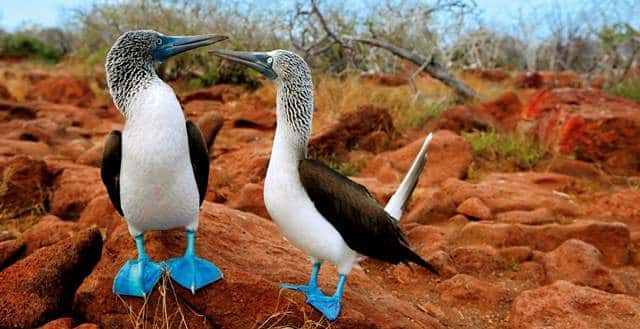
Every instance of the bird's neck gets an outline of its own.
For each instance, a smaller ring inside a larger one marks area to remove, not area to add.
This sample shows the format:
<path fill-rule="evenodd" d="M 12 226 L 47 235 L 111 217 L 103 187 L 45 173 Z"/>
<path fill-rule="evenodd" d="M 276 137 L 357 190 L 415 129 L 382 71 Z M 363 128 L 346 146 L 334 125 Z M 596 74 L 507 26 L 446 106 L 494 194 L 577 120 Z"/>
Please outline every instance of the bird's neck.
<path fill-rule="evenodd" d="M 313 112 L 313 87 L 310 79 L 303 84 L 297 84 L 282 82 L 276 82 L 277 93 L 276 110 L 277 127 L 276 128 L 272 153 L 272 161 L 284 161 L 289 162 L 297 167 L 297 163 L 301 160 L 306 158 L 307 154 L 307 145 L 311 132 Z"/>
<path fill-rule="evenodd" d="M 153 64 L 147 64 L 137 63 L 133 62 L 115 63 L 106 67 L 108 87 L 117 108 L 126 115 L 136 95 L 150 86 L 155 79 L 160 79 L 157 75 Z"/>

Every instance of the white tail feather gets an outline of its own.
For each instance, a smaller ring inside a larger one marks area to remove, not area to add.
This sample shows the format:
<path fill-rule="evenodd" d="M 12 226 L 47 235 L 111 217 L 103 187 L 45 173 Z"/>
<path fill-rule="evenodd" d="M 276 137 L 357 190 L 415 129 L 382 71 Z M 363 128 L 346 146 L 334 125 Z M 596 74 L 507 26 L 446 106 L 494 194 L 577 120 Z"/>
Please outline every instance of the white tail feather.
<path fill-rule="evenodd" d="M 421 147 L 410 168 L 397 189 L 388 202 L 384 209 L 395 219 L 399 221 L 407 202 L 414 190 L 425 164 L 426 160 L 428 146 L 432 138 L 431 132 L 425 139 Z"/>

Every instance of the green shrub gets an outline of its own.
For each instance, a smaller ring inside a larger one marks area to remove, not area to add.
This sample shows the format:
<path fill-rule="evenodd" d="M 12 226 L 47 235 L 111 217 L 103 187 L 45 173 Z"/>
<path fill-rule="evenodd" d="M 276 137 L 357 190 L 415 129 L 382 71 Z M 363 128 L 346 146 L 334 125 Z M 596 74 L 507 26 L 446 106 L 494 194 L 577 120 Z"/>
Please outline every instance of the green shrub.
<path fill-rule="evenodd" d="M 543 159 L 548 152 L 546 148 L 523 134 L 515 133 L 501 134 L 493 130 L 491 131 L 478 131 L 470 133 L 463 133 L 463 138 L 469 142 L 474 152 L 480 156 L 487 157 L 491 159 L 500 158 L 512 161 L 519 167 L 525 169 L 530 169 L 537 165 L 539 161 Z"/>
<path fill-rule="evenodd" d="M 64 54 L 61 50 L 51 45 L 47 44 L 35 37 L 23 34 L 8 34 L 0 37 L 0 56 L 28 57 L 50 62 L 58 62 Z"/>
<path fill-rule="evenodd" d="M 635 100 L 640 100 L 640 76 L 633 78 L 624 80 L 610 86 L 606 88 L 605 92 L 614 95 L 623 97 L 628 99 Z"/>

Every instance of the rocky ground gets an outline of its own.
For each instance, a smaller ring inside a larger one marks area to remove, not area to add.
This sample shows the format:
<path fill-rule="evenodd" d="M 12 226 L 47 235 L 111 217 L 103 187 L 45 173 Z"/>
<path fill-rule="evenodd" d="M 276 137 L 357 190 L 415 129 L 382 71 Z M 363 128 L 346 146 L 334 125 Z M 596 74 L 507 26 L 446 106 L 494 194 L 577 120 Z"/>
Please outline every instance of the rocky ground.
<path fill-rule="evenodd" d="M 638 328 L 640 310 L 640 103 L 605 95 L 596 84 L 567 73 L 557 74 L 546 72 L 512 76 L 497 72 L 473 71 L 466 74 L 503 84 L 506 93 L 484 102 L 454 106 L 421 129 L 397 129 L 387 109 L 366 103 L 317 128 L 310 143 L 313 156 L 345 159 L 363 164 L 353 179 L 368 187 L 382 203 L 391 196 L 428 131 L 434 131 L 428 162 L 409 207 L 401 222 L 413 249 L 439 269 L 440 277 L 408 265 L 393 266 L 368 258 L 349 276 L 340 320 L 330 324 L 305 303 L 302 295 L 278 289 L 278 282 L 305 282 L 310 267 L 304 255 L 286 242 L 266 212 L 262 200 L 262 188 L 275 125 L 273 92 L 247 93 L 237 86 L 222 85 L 179 95 L 187 117 L 198 122 L 211 146 L 212 163 L 207 200 L 203 205 L 197 239 L 198 253 L 223 268 L 225 279 L 193 294 L 164 279 L 148 300 L 115 297 L 110 290 L 114 275 L 126 259 L 135 257 L 134 243 L 109 201 L 98 174 L 104 136 L 111 130 L 123 128 L 123 119 L 99 91 L 105 86 L 52 69 L 18 70 L 12 63 L 0 66 L 0 288 L 0 328 L 125 328 L 129 327 L 250 328 L 302 327 L 307 328 Z M 477 155 L 462 132 L 491 129 L 503 132 L 519 131 L 535 137 L 555 152 L 528 171 Z M 163 260 L 181 254 L 185 243 L 181 230 L 148 233 L 146 247 L 153 259 Z M 322 288 L 332 293 L 336 278 L 334 267 L 325 265 L 319 278 Z M 393 84 L 402 89 L 403 79 L 364 79 L 362 84 Z"/>

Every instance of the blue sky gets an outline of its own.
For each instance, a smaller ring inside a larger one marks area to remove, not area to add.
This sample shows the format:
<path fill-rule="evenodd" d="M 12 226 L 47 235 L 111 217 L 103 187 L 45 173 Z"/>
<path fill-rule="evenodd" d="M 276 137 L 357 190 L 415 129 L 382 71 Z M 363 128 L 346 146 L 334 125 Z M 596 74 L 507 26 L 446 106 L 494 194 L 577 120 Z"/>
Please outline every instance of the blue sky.
<path fill-rule="evenodd" d="M 43 26 L 63 26 L 65 8 L 72 8 L 105 0 L 1 0 L 0 13 L 0 28 L 10 31 L 24 24 L 32 24 L 36 23 Z M 482 20 L 486 23 L 505 28 L 512 26 L 521 11 L 526 15 L 528 8 L 539 8 L 544 11 L 559 7 L 566 12 L 587 8 L 586 1 L 578 0 L 476 0 L 477 5 L 483 11 Z M 636 13 L 630 13 L 629 17 L 636 17 L 632 23 L 637 26 L 637 17 L 640 17 L 640 4 Z M 357 0 L 353 2 L 369 5 L 376 0 Z M 602 3 L 611 3 L 611 0 L 601 0 Z M 621 0 L 625 1 L 638 1 L 636 0 Z"/>

